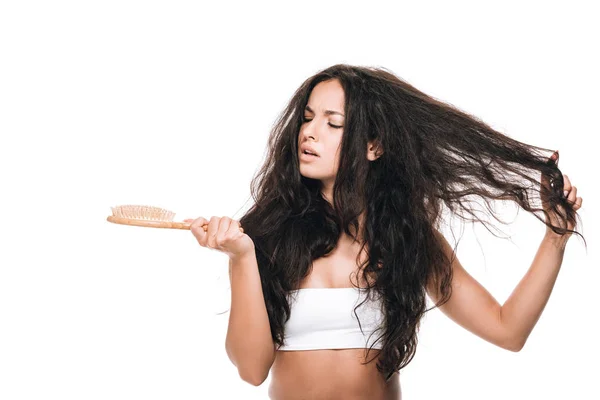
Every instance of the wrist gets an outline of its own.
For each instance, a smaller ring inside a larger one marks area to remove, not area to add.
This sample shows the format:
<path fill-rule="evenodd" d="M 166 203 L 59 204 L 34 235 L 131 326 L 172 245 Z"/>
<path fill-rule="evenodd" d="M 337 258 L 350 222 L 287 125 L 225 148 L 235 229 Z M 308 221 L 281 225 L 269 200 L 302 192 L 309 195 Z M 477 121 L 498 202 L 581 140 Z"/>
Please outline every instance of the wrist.
<path fill-rule="evenodd" d="M 231 261 L 237 263 L 241 261 L 242 262 L 246 260 L 251 259 L 255 257 L 255 253 L 254 246 L 252 249 L 240 254 L 233 254 L 229 257 Z"/>
<path fill-rule="evenodd" d="M 545 235 L 543 239 L 543 241 L 547 242 L 560 249 L 564 250 L 565 248 L 570 235 L 568 234 L 563 235 L 559 235 L 555 233 L 551 230 L 547 230 Z"/>

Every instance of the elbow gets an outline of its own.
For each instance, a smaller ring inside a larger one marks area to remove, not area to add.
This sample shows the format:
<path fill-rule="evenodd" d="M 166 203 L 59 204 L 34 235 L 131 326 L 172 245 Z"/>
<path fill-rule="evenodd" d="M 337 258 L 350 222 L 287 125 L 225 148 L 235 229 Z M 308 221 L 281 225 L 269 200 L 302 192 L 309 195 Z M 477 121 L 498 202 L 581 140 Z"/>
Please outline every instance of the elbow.
<path fill-rule="evenodd" d="M 523 348 L 526 342 L 526 339 L 518 338 L 517 338 L 505 342 L 503 346 L 500 347 L 504 347 L 503 348 L 512 352 L 520 352 Z"/>
<path fill-rule="evenodd" d="M 520 352 L 523 347 L 522 345 L 513 345 L 511 346 L 505 346 L 504 348 L 512 352 Z"/>
<path fill-rule="evenodd" d="M 247 371 L 239 369 L 238 368 L 239 375 L 242 380 L 252 385 L 257 387 L 264 383 L 268 375 L 268 372 L 267 374 L 261 373 L 256 373 L 256 371 Z"/>
<path fill-rule="evenodd" d="M 230 355 L 230 359 L 236 368 L 241 379 L 246 382 L 254 386 L 260 386 L 265 381 L 268 376 L 269 370 L 265 372 L 263 368 L 259 368 L 254 362 L 251 366 L 246 363 L 241 364 L 234 361 Z"/>
<path fill-rule="evenodd" d="M 263 384 L 269 375 L 270 369 L 274 361 L 275 355 L 273 348 L 269 347 L 271 354 L 268 354 L 268 358 L 263 354 L 253 354 L 243 353 L 243 357 L 235 357 L 230 346 L 226 344 L 226 351 L 231 361 L 236 368 L 241 379 L 246 382 L 254 386 L 259 386 Z"/>

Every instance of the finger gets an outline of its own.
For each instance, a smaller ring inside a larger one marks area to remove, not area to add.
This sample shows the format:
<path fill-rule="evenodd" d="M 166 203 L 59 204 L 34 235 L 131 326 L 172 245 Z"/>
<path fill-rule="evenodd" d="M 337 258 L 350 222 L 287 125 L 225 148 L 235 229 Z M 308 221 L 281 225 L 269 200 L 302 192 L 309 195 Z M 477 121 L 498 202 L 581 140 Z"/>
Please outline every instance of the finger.
<path fill-rule="evenodd" d="M 207 232 L 209 220 L 203 219 L 203 222 L 199 225 L 203 228 L 204 232 Z"/>
<path fill-rule="evenodd" d="M 228 234 L 232 234 L 232 235 L 238 232 L 241 232 L 241 225 L 238 220 L 232 219 L 231 222 L 230 229 L 228 230 Z"/>
<path fill-rule="evenodd" d="M 577 209 L 581 208 L 583 199 L 581 198 L 583 197 L 578 197 L 575 202 L 574 207 L 575 210 L 579 210 Z"/>
<path fill-rule="evenodd" d="M 574 186 L 572 186 L 567 198 L 568 201 L 572 203 L 575 203 L 577 196 L 577 188 Z"/>
<path fill-rule="evenodd" d="M 216 248 L 216 236 L 218 231 L 220 219 L 220 217 L 212 216 L 209 222 L 208 221 L 207 238 L 207 247 L 214 248 L 212 249 Z"/>
<path fill-rule="evenodd" d="M 238 220 L 232 219 L 231 222 L 229 229 L 226 234 L 226 236 L 230 239 L 236 239 L 240 237 L 243 232 L 243 231 L 240 224 Z"/>
<path fill-rule="evenodd" d="M 201 217 L 199 217 L 195 219 L 187 219 L 183 221 L 186 222 L 191 222 L 190 226 L 190 230 L 195 231 L 197 231 L 199 228 L 200 227 L 208 222 L 205 218 Z"/>
<path fill-rule="evenodd" d="M 220 220 L 217 234 L 216 239 L 217 246 L 221 246 L 226 238 L 226 234 L 231 224 L 231 218 L 227 217 L 222 217 Z"/>
<path fill-rule="evenodd" d="M 206 234 L 202 226 L 207 223 L 207 220 L 202 217 L 193 220 L 191 220 L 190 229 L 190 230 L 200 245 L 205 246 L 206 244 Z"/>
<path fill-rule="evenodd" d="M 564 184 L 563 185 L 563 191 L 567 193 L 564 193 L 565 197 L 569 196 L 568 195 L 569 190 L 570 191 L 572 186 L 571 183 L 571 182 L 567 175 L 563 175 Z"/>

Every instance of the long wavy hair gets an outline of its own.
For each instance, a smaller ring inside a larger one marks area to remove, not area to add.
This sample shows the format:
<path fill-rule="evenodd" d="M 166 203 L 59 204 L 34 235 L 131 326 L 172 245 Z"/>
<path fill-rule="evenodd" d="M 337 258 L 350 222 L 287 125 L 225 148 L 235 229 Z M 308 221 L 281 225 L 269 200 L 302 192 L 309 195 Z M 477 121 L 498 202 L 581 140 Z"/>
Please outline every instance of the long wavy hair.
<path fill-rule="evenodd" d="M 488 223 L 479 217 L 473 201 L 482 198 L 488 212 L 504 224 L 490 205 L 490 200 L 510 200 L 534 215 L 557 234 L 577 233 L 566 229 L 566 221 L 575 222 L 578 215 L 562 193 L 563 176 L 555 161 L 548 161 L 554 151 L 517 141 L 495 130 L 477 118 L 423 93 L 384 68 L 362 67 L 339 64 L 322 70 L 300 85 L 272 127 L 264 163 L 252 181 L 250 190 L 255 204 L 238 220 L 254 242 L 264 297 L 274 343 L 280 347 L 284 342 L 284 326 L 290 315 L 289 291 L 297 289 L 302 279 L 309 275 L 313 260 L 325 256 L 334 249 L 342 231 L 353 237 L 359 226 L 358 216 L 365 211 L 362 251 L 365 247 L 368 257 L 360 266 L 369 294 L 373 289 L 383 300 L 385 323 L 379 328 L 377 340 L 382 346 L 377 367 L 388 379 L 412 360 L 416 352 L 418 328 L 426 310 L 426 285 L 433 281 L 441 296 L 434 308 L 446 303 L 451 295 L 452 268 L 435 231 L 441 224 L 444 208 L 466 221 Z M 333 190 L 333 206 L 322 196 L 320 181 L 304 177 L 299 172 L 298 147 L 299 133 L 310 93 L 317 83 L 337 78 L 345 92 L 344 123 L 339 165 Z M 544 195 L 551 210 L 557 213 L 563 224 L 555 226 L 546 221 L 548 216 L 541 203 Z M 367 142 L 377 143 L 383 153 L 375 162 L 366 158 Z M 540 184 L 540 173 L 549 176 L 550 188 Z"/>

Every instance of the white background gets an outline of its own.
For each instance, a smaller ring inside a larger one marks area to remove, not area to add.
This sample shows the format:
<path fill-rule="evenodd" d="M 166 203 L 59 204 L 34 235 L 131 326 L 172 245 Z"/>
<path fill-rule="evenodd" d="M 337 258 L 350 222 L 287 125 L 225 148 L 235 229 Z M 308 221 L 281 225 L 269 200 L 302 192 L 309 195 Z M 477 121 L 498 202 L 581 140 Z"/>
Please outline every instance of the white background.
<path fill-rule="evenodd" d="M 176 220 L 213 215 L 239 218 L 250 205 L 250 180 L 262 161 L 269 129 L 301 81 L 335 63 L 386 67 L 421 90 L 473 114 L 520 141 L 560 150 L 560 166 L 585 199 L 580 213 L 589 249 L 575 235 L 570 239 L 556 286 L 543 314 L 522 352 L 512 353 L 489 344 L 456 325 L 436 309 L 424 318 L 416 357 L 401 373 L 404 399 L 590 399 L 598 397 L 598 235 L 597 147 L 592 145 L 598 135 L 598 16 L 589 3 L 515 2 L 411 2 L 268 2 L 118 1 L 4 1 L 0 7 L 0 177 L 3 218 L 0 227 L 0 399 L 265 399 L 270 378 L 258 388 L 241 381 L 224 350 L 229 301 L 226 255 L 200 247 L 189 232 L 121 226 L 105 222 L 112 205 L 148 204 L 176 211 Z M 483 228 L 467 226 L 457 251 L 462 263 L 502 304 L 530 265 L 545 227 L 522 210 L 504 231 L 513 235 L 511 240 L 496 239 Z"/>

